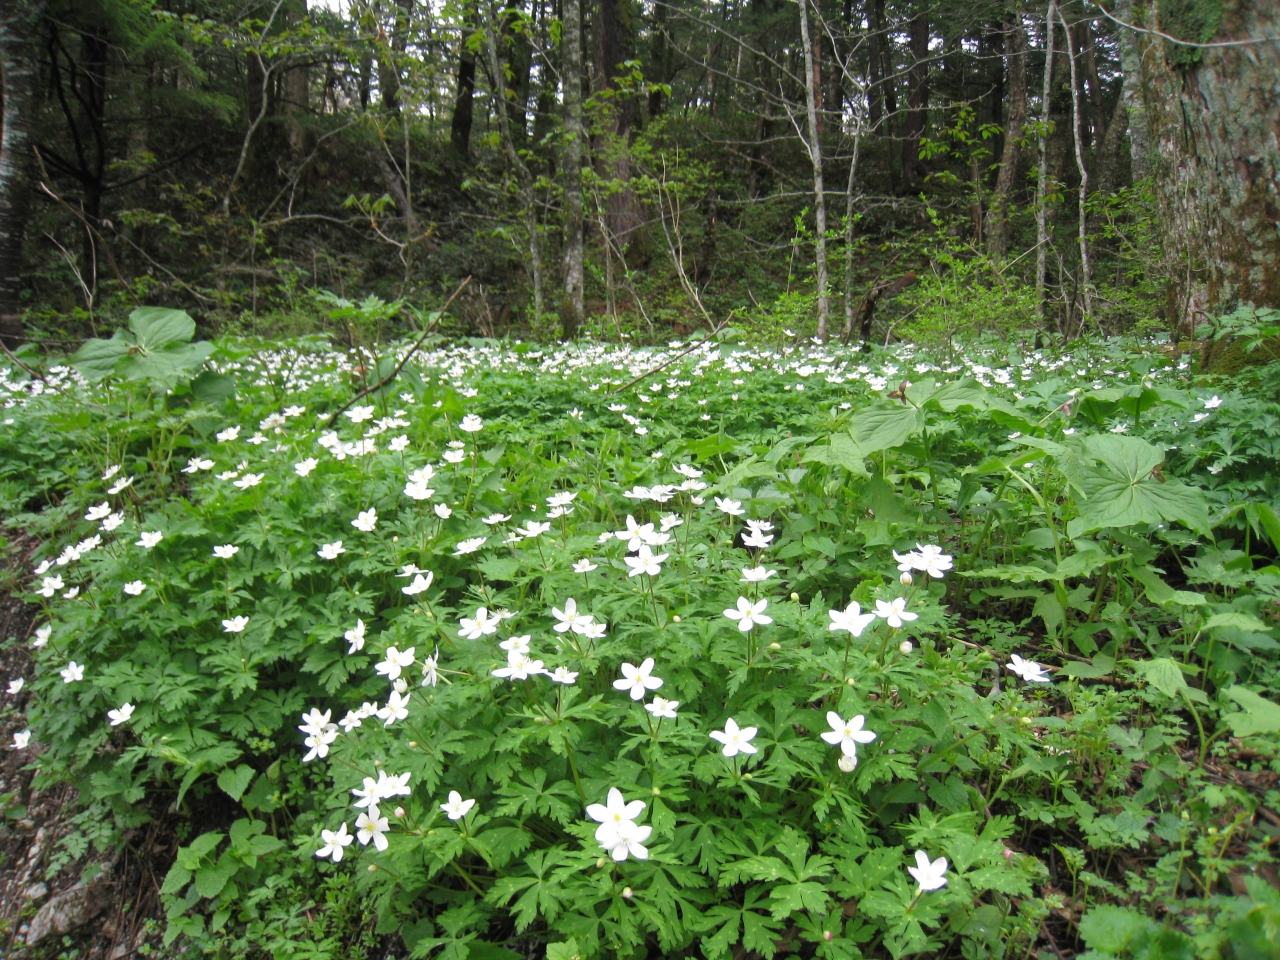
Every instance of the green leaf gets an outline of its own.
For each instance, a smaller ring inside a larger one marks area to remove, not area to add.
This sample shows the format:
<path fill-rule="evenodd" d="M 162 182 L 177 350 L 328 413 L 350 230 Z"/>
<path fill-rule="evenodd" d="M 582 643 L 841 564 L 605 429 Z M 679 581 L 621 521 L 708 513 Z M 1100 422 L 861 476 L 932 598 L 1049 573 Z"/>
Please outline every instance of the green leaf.
<path fill-rule="evenodd" d="M 1176 661 L 1168 658 L 1155 658 L 1148 661 L 1135 661 L 1131 663 L 1136 673 L 1167 696 L 1174 698 L 1190 689 L 1187 684 L 1182 670 Z"/>
<path fill-rule="evenodd" d="M 833 434 L 830 440 L 830 463 L 841 466 L 856 475 L 865 477 L 869 475 L 865 465 L 865 454 L 851 435 L 847 433 Z"/>
<path fill-rule="evenodd" d="M 199 401 L 210 404 L 217 404 L 234 397 L 236 392 L 236 383 L 233 377 L 207 370 L 199 374 L 190 384 L 192 393 Z"/>
<path fill-rule="evenodd" d="M 218 786 L 234 800 L 239 801 L 255 775 L 255 769 L 245 764 L 241 764 L 233 770 L 229 768 L 222 771 L 217 778 Z"/>
<path fill-rule="evenodd" d="M 197 891 L 202 897 L 209 899 L 217 896 L 239 869 L 239 863 L 231 857 L 224 856 L 217 865 L 201 867 L 195 874 L 195 886 Z"/>
<path fill-rule="evenodd" d="M 1134 941 L 1146 938 L 1152 928 L 1156 926 L 1147 916 L 1132 909 L 1108 905 L 1091 908 L 1079 921 L 1080 935 L 1090 948 L 1117 955 L 1125 952 Z"/>
<path fill-rule="evenodd" d="M 1236 611 L 1214 614 L 1204 624 L 1203 629 L 1210 630 L 1221 628 L 1233 628 L 1250 631 L 1265 632 L 1271 629 L 1268 625 L 1252 615 Z"/>
<path fill-rule="evenodd" d="M 1113 657 L 1100 653 L 1094 656 L 1091 663 L 1084 663 L 1077 661 L 1071 661 L 1066 664 L 1061 671 L 1065 675 L 1082 679 L 1097 679 L 1109 675 L 1114 670 L 1115 662 Z"/>
<path fill-rule="evenodd" d="M 1224 719 L 1231 725 L 1236 735 L 1241 737 L 1275 733 L 1280 732 L 1280 706 L 1239 685 L 1233 685 L 1224 692 L 1243 708 L 1242 712 L 1224 715 Z"/>
<path fill-rule="evenodd" d="M 117 365 L 121 359 L 128 355 L 129 343 L 121 337 L 108 340 L 98 339 L 87 340 L 72 358 L 71 362 L 88 381 L 100 380 L 114 373 Z"/>
<path fill-rule="evenodd" d="M 1163 462 L 1163 453 L 1157 448 L 1137 438 L 1109 434 L 1088 437 L 1087 448 L 1090 456 L 1103 464 L 1103 469 L 1090 468 L 1085 476 L 1085 489 L 1089 497 L 1079 513 L 1087 531 L 1142 523 L 1179 522 L 1205 536 L 1209 535 L 1208 507 L 1203 491 L 1174 480 L 1159 481 L 1152 476 L 1153 470 Z"/>
<path fill-rule="evenodd" d="M 194 321 L 185 311 L 159 307 L 139 307 L 130 314 L 128 324 L 137 339 L 137 346 L 145 352 L 163 350 L 174 345 L 189 343 L 194 337 L 196 329 Z"/>
<path fill-rule="evenodd" d="M 899 446 L 921 430 L 923 424 L 921 415 L 916 408 L 908 405 L 891 405 L 869 408 L 858 413 L 851 422 L 850 431 L 858 447 L 864 455 Z"/>
<path fill-rule="evenodd" d="M 937 408 L 949 413 L 961 408 L 981 410 L 987 407 L 987 389 L 973 379 L 967 378 L 946 383 L 933 392 L 926 400 L 924 405 Z"/>
<path fill-rule="evenodd" d="M 561 943 L 550 943 L 546 945 L 546 960 L 584 960 L 576 939 L 572 937 Z"/>

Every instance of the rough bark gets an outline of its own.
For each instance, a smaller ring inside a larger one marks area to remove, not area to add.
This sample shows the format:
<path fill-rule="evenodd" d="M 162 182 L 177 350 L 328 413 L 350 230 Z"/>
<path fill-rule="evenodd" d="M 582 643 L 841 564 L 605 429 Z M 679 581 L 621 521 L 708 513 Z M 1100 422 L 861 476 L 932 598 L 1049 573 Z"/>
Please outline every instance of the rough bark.
<path fill-rule="evenodd" d="M 304 158 L 308 148 L 305 121 L 309 106 L 310 69 L 307 64 L 303 63 L 287 68 L 283 76 L 285 133 L 291 161 L 296 164 Z M 297 29 L 307 20 L 307 0 L 291 0 L 283 10 L 286 26 L 290 29 Z"/>
<path fill-rule="evenodd" d="M 596 0 L 595 19 L 592 25 L 595 90 L 598 97 L 603 94 L 608 106 L 605 126 L 607 133 L 596 142 L 595 155 L 597 173 L 604 180 L 614 182 L 607 194 L 606 224 L 621 248 L 633 239 L 633 235 L 643 221 L 643 213 L 631 185 L 630 145 L 637 117 L 636 96 L 616 79 L 627 70 L 621 65 L 632 58 L 634 43 L 634 24 L 631 0 Z"/>
<path fill-rule="evenodd" d="M 1222 0 L 1220 21 L 1210 35 L 1187 36 L 1196 29 L 1188 24 L 1160 23 L 1154 0 L 1137 0 L 1132 6 L 1133 23 L 1194 42 L 1273 38 L 1238 46 L 1191 49 L 1143 32 L 1133 36 L 1139 98 L 1151 138 L 1153 178 L 1168 274 L 1167 312 L 1173 330 L 1188 329 L 1204 315 L 1230 310 L 1238 302 L 1280 307 L 1280 142 L 1277 138 L 1280 94 L 1280 6 L 1246 0 Z"/>
<path fill-rule="evenodd" d="M 892 81 L 888 77 L 887 58 L 888 60 L 885 18 L 885 0 L 872 0 L 869 4 L 869 67 L 870 81 L 867 93 L 868 101 L 868 119 L 870 130 L 876 131 L 886 113 L 886 85 Z"/>
<path fill-rule="evenodd" d="M 476 56 L 469 44 L 469 39 L 474 33 L 474 11 L 469 11 L 469 15 L 464 22 L 463 34 L 459 47 L 459 57 L 454 108 L 450 128 L 450 140 L 453 151 L 463 159 L 468 158 L 470 137 L 474 116 L 474 99 L 476 68 Z"/>
<path fill-rule="evenodd" d="M 563 86 L 563 108 L 564 152 L 563 159 L 564 221 L 563 295 L 560 313 L 562 327 L 566 338 L 572 338 L 584 321 L 584 211 L 582 165 L 585 134 L 582 111 L 581 0 L 562 0 L 563 27 L 561 37 L 561 75 Z"/>
<path fill-rule="evenodd" d="M 1036 306 L 1038 320 L 1043 321 L 1046 291 L 1048 230 L 1047 215 L 1049 122 L 1051 114 L 1051 102 L 1054 53 L 1054 26 L 1056 7 L 1054 0 L 1049 0 L 1044 21 L 1044 35 L 1045 59 L 1040 107 L 1041 113 L 1040 122 L 1038 175 L 1036 197 L 1037 251 L 1036 272 Z"/>
<path fill-rule="evenodd" d="M 1118 43 L 1123 77 L 1121 99 L 1125 106 L 1129 136 L 1132 178 L 1135 182 L 1146 178 L 1150 172 L 1151 140 L 1140 88 L 1140 69 L 1137 36 L 1134 31 L 1121 28 L 1118 32 Z M 1133 22 L 1133 0 L 1118 0 L 1116 7 L 1116 18 L 1127 23 Z"/>
<path fill-rule="evenodd" d="M 19 0 L 0 0 L 0 92 L 3 96 L 3 116 L 0 134 L 0 342 L 15 346 L 24 333 L 21 314 L 22 256 L 25 223 L 30 193 L 30 138 L 34 104 L 34 56 L 29 43 L 31 23 L 42 13 L 44 4 L 32 4 Z"/>
<path fill-rule="evenodd" d="M 1007 249 L 1009 204 L 1021 157 L 1021 144 L 1027 119 L 1027 38 L 1021 15 L 1015 15 L 1005 26 L 1005 47 L 1008 63 L 1008 116 L 1005 125 L 1004 141 L 996 182 L 988 209 L 986 230 L 988 251 L 995 259 L 1003 259 Z"/>
<path fill-rule="evenodd" d="M 1089 179 L 1082 139 L 1082 117 L 1080 87 L 1075 53 L 1068 47 L 1068 58 L 1071 89 L 1073 141 L 1079 179 L 1078 188 L 1078 242 L 1081 275 L 1080 284 L 1084 317 L 1092 316 L 1092 277 L 1087 232 L 1087 202 Z M 1058 15 L 1069 45 L 1071 41 L 1071 30 L 1060 9 Z"/>
<path fill-rule="evenodd" d="M 926 131 L 929 99 L 929 42 L 930 34 L 928 20 L 922 15 L 916 15 L 909 25 L 909 43 L 912 62 L 909 75 L 909 89 L 903 159 L 903 168 L 908 187 L 916 189 L 928 171 L 919 155 L 921 141 Z"/>
<path fill-rule="evenodd" d="M 826 240 L 826 210 L 820 135 L 820 122 L 816 97 L 817 76 L 813 56 L 814 47 L 810 35 L 808 11 L 808 0 L 799 0 L 801 36 L 805 62 L 805 87 L 807 122 L 807 146 L 812 168 L 815 214 L 815 266 L 817 290 L 818 322 L 816 334 L 819 339 L 826 339 L 830 313 Z"/>

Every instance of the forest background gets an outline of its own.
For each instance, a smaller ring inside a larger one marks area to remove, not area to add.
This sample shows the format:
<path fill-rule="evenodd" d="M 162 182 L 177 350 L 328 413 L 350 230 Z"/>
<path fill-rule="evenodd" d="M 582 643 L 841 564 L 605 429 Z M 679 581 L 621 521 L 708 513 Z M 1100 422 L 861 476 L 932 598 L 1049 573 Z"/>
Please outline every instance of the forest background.
<path fill-rule="evenodd" d="M 1080 0 L 1032 5 L 1002 0 L 515 0 L 336 0 L 328 7 L 301 0 L 5 0 L 0 4 L 4 129 L 0 176 L 0 331 L 10 342 L 90 336 L 144 302 L 187 308 L 207 332 L 282 333 L 322 326 L 351 335 L 353 318 L 402 328 L 470 275 L 454 332 L 551 337 L 588 332 L 651 342 L 736 320 L 771 334 L 926 339 L 1033 328 L 1065 336 L 1168 329 L 1184 339 L 1202 321 L 1243 304 L 1280 304 L 1275 76 L 1280 72 L 1280 30 L 1274 5 L 1227 0 L 1124 0 L 1109 8 Z"/>

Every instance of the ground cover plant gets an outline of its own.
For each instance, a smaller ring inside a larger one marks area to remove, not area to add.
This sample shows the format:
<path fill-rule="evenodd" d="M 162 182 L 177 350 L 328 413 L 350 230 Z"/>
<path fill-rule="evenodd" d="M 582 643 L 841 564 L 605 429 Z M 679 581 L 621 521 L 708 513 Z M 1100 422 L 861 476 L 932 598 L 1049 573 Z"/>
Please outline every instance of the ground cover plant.
<path fill-rule="evenodd" d="M 1280 897 L 1272 853 L 1277 817 L 1278 392 L 1280 368 L 1207 382 L 1188 359 L 1120 340 L 1049 351 L 980 342 L 937 355 L 904 346 L 869 354 L 808 343 L 765 349 L 718 340 L 659 348 L 431 341 L 382 388 L 397 359 L 336 350 L 323 341 L 196 343 L 183 314 L 138 312 L 127 335 L 91 343 L 74 364 L 0 367 L 0 506 L 7 525 L 44 541 L 28 597 L 42 612 L 28 645 L 37 664 L 3 699 L 31 724 L 14 741 L 47 780 L 64 777 L 82 788 L 86 837 L 106 849 L 147 819 L 172 814 L 186 825 L 164 888 L 170 945 L 219 956 L 350 957 L 396 938 L 409 956 L 488 960 L 511 956 L 896 957 L 1274 957 L 1280 949 Z"/>

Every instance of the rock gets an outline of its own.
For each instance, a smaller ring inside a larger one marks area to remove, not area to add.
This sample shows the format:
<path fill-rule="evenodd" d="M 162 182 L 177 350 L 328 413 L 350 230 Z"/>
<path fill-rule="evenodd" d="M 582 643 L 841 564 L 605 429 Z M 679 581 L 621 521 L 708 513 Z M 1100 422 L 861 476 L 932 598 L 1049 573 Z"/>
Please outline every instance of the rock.
<path fill-rule="evenodd" d="M 42 899 L 48 895 L 48 888 L 46 884 L 42 882 L 38 882 L 26 888 L 24 892 L 25 897 L 30 901 Z"/>
<path fill-rule="evenodd" d="M 32 921 L 26 939 L 27 946 L 32 947 L 50 936 L 65 934 L 93 919 L 109 904 L 107 876 L 110 872 L 105 870 L 89 884 L 78 883 L 68 890 L 55 896 L 42 906 Z"/>

